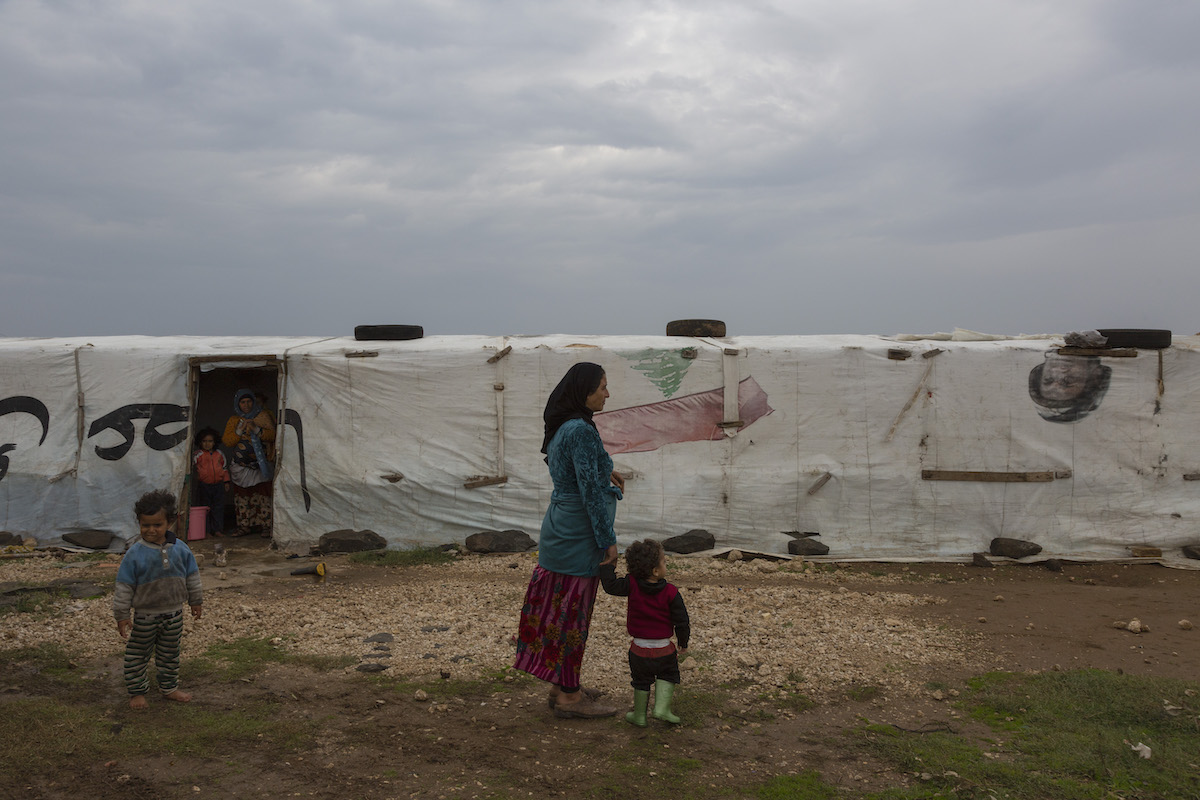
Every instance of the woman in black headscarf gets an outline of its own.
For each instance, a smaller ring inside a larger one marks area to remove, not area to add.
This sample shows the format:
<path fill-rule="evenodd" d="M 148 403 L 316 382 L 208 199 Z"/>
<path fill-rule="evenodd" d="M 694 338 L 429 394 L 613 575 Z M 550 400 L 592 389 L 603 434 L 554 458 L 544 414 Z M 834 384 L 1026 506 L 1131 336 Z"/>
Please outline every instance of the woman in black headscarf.
<path fill-rule="evenodd" d="M 596 703 L 597 692 L 581 689 L 580 671 L 598 585 L 598 564 L 615 562 L 618 553 L 613 525 L 616 503 L 622 496 L 624 479 L 615 471 L 591 416 L 602 410 L 609 395 L 604 370 L 595 363 L 584 362 L 573 365 L 549 396 L 544 412 L 545 434 L 542 448 L 555 487 L 541 527 L 538 561 L 528 586 L 521 615 L 515 667 L 553 684 L 548 702 L 558 717 L 611 717 L 618 709 Z"/>

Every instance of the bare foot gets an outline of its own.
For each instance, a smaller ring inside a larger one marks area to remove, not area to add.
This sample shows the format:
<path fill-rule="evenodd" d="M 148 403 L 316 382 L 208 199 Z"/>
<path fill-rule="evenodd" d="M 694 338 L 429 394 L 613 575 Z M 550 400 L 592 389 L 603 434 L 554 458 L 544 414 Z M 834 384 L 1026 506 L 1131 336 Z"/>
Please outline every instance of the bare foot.
<path fill-rule="evenodd" d="M 148 707 L 148 701 L 144 695 L 135 695 L 130 698 L 129 705 L 132 710 L 137 711 L 145 711 Z"/>
<path fill-rule="evenodd" d="M 185 703 L 192 701 L 192 695 L 177 689 L 164 695 L 166 699 L 178 702 Z"/>

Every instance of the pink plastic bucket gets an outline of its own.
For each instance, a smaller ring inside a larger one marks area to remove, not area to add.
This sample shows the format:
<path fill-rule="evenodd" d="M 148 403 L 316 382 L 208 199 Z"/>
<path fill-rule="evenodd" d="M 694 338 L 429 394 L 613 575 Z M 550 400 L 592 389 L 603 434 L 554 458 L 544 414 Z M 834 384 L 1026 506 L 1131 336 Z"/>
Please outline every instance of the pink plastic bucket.
<path fill-rule="evenodd" d="M 191 506 L 190 511 L 187 538 L 189 541 L 202 539 L 206 538 L 206 523 L 209 507 L 205 506 Z"/>

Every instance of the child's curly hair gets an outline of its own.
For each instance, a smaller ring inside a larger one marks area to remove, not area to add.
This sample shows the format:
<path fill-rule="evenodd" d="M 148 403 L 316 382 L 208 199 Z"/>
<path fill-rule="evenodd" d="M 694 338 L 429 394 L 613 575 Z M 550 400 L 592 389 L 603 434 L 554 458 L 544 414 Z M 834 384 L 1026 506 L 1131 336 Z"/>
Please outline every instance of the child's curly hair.
<path fill-rule="evenodd" d="M 650 539 L 646 539 L 634 543 L 627 548 L 625 555 L 628 571 L 632 575 L 638 579 L 649 579 L 652 575 L 653 571 L 658 565 L 664 553 L 664 549 L 659 542 Z"/>
<path fill-rule="evenodd" d="M 142 495 L 136 502 L 134 507 L 135 515 L 139 518 L 156 514 L 160 511 L 164 512 L 168 522 L 173 522 L 176 515 L 176 497 L 166 490 L 155 490 Z"/>
<path fill-rule="evenodd" d="M 208 436 L 212 437 L 214 441 L 214 449 L 220 444 L 221 438 L 218 432 L 213 427 L 205 427 L 196 433 L 194 440 L 194 446 L 201 449 L 203 439 Z"/>

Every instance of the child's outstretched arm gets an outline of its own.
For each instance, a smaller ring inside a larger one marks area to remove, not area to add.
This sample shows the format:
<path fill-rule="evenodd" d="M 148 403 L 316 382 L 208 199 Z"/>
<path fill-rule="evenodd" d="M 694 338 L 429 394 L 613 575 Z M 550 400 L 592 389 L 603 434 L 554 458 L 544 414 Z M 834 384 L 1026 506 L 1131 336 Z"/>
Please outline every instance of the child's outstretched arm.
<path fill-rule="evenodd" d="M 615 596 L 629 596 L 631 591 L 630 586 L 630 579 L 628 576 L 621 578 L 616 578 L 614 562 L 606 564 L 601 564 L 599 568 L 599 575 L 602 587 L 607 594 Z"/>

